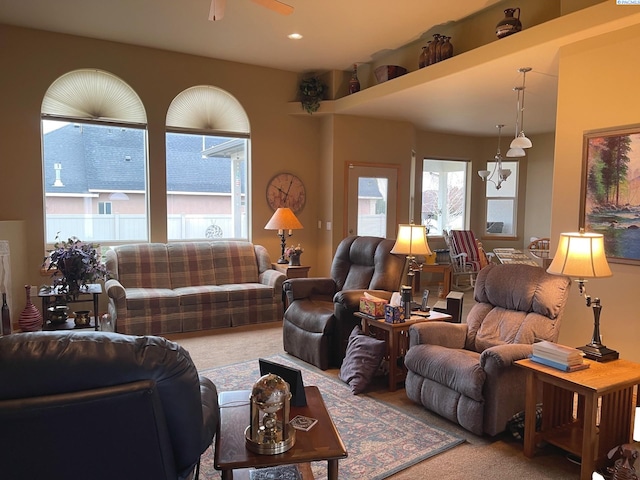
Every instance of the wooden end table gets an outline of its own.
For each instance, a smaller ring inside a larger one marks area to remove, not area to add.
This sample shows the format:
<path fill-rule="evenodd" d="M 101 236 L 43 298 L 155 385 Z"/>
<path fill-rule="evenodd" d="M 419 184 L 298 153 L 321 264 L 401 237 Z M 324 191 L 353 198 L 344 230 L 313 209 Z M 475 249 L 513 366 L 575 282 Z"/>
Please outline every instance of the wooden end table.
<path fill-rule="evenodd" d="M 403 323 L 388 323 L 383 319 L 379 319 L 357 311 L 354 315 L 362 320 L 362 329 L 365 334 L 374 334 L 381 337 L 385 340 L 387 347 L 387 356 L 389 360 L 389 392 L 396 391 L 398 383 L 403 382 L 406 377 L 406 369 L 403 362 L 401 361 L 409 347 L 409 342 L 408 333 L 410 326 L 420 322 L 431 321 L 448 321 L 452 320 L 452 316 L 448 314 L 434 311 L 430 311 L 428 317 L 413 316 L 408 320 Z M 371 329 L 379 331 L 373 333 Z"/>
<path fill-rule="evenodd" d="M 443 292 L 442 299 L 451 291 L 453 271 L 450 263 L 441 264 L 423 264 L 420 270 L 414 271 L 414 293 L 422 295 L 421 286 L 421 272 L 430 273 L 441 273 L 443 276 Z"/>
<path fill-rule="evenodd" d="M 45 287 L 39 289 L 38 294 L 42 301 L 43 330 L 65 330 L 87 328 L 92 328 L 99 331 L 99 295 L 103 292 L 101 284 L 88 284 L 80 293 L 77 299 L 73 300 L 67 299 L 65 294 L 60 294 L 56 287 Z M 48 307 L 59 302 L 64 304 L 75 303 L 87 303 L 91 302 L 93 305 L 93 316 L 90 324 L 82 327 L 75 326 L 73 319 L 69 319 L 65 322 L 60 324 L 53 324 L 49 323 Z"/>
<path fill-rule="evenodd" d="M 581 480 L 590 480 L 595 469 L 603 467 L 609 450 L 618 445 L 631 442 L 633 434 L 637 388 L 640 381 L 640 364 L 624 360 L 616 360 L 604 363 L 584 360 L 591 365 L 587 369 L 568 373 L 525 359 L 514 363 L 527 370 L 526 386 L 524 456 L 533 457 L 536 445 L 543 440 L 581 457 Z M 536 404 L 540 384 L 542 388 L 542 427 L 540 432 L 535 431 Z M 577 395 L 577 409 L 574 415 L 574 407 Z"/>
<path fill-rule="evenodd" d="M 287 279 L 296 278 L 307 278 L 311 266 L 292 266 L 288 264 L 284 264 L 272 263 L 272 269 L 276 270 L 286 275 Z"/>
<path fill-rule="evenodd" d="M 219 393 L 220 420 L 215 442 L 215 450 L 214 465 L 217 470 L 222 470 L 222 480 L 230 480 L 234 479 L 233 470 L 293 464 L 303 464 L 314 461 L 326 460 L 328 464 L 328 480 L 338 480 L 338 460 L 347 457 L 347 451 L 326 407 L 317 386 L 306 386 L 305 393 L 308 404 L 304 407 L 291 406 L 290 413 L 292 419 L 298 414 L 318 419 L 317 423 L 308 432 L 297 430 L 295 443 L 291 449 L 280 454 L 272 455 L 256 454 L 245 447 L 245 430 L 250 421 L 249 390 L 225 392 Z"/>

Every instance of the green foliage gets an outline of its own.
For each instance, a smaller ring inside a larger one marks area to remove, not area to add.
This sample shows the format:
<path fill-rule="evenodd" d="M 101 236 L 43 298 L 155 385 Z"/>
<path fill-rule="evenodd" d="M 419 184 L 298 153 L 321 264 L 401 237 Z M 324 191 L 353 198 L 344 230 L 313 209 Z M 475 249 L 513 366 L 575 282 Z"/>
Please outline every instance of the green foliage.
<path fill-rule="evenodd" d="M 301 103 L 303 108 L 307 113 L 312 114 L 318 110 L 322 99 L 326 90 L 326 87 L 316 75 L 302 80 L 299 86 L 299 90 L 301 95 Z"/>

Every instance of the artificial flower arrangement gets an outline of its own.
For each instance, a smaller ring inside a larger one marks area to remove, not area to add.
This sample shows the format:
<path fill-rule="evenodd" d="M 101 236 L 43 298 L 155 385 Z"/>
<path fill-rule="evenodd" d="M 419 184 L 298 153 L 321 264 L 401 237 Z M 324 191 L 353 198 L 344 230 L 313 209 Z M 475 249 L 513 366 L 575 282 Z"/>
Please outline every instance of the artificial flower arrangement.
<path fill-rule="evenodd" d="M 77 299 L 82 289 L 98 280 L 105 280 L 110 275 L 100 257 L 100 245 L 83 242 L 76 237 L 72 237 L 65 241 L 60 241 L 56 235 L 56 242 L 53 249 L 44 261 L 43 266 L 47 266 L 48 271 L 53 270 L 53 284 L 72 299 Z"/>
<path fill-rule="evenodd" d="M 288 257 L 290 257 L 294 255 L 299 255 L 304 252 L 304 249 L 299 244 L 296 246 L 290 246 L 286 248 L 285 253 Z"/>

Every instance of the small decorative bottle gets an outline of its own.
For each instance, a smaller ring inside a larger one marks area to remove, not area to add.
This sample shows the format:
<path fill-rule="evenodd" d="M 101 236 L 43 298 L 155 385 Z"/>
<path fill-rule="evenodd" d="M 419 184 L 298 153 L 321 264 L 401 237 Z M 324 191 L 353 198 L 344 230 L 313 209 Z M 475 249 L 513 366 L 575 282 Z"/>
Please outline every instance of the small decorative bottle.
<path fill-rule="evenodd" d="M 453 46 L 450 42 L 451 37 L 445 36 L 443 38 L 444 40 L 440 48 L 441 54 L 441 60 L 447 59 L 453 56 Z"/>
<path fill-rule="evenodd" d="M 428 65 L 432 65 L 432 64 L 436 63 L 436 51 L 439 41 L 440 34 L 435 34 L 433 35 L 433 39 L 429 44 L 429 56 Z"/>
<path fill-rule="evenodd" d="M 10 313 L 6 297 L 6 293 L 2 293 L 2 310 L 1 308 L 2 316 L 1 314 L 2 321 L 0 327 L 0 335 L 7 335 L 11 334 L 11 328 Z"/>
<path fill-rule="evenodd" d="M 357 72 L 357 64 L 353 64 L 353 70 L 351 78 L 349 82 L 349 94 L 352 94 L 360 91 L 360 83 L 358 79 Z"/>
<path fill-rule="evenodd" d="M 25 285 L 26 295 L 26 305 L 24 309 L 21 313 L 18 319 L 18 324 L 22 332 L 38 331 L 42 329 L 43 318 L 41 313 L 33 304 L 31 300 L 31 285 Z"/>
<path fill-rule="evenodd" d="M 422 49 L 421 53 L 419 57 L 419 69 L 426 67 L 428 65 L 429 53 L 428 48 L 429 50 L 429 45 L 432 41 L 429 41 L 427 46 L 422 47 Z"/>

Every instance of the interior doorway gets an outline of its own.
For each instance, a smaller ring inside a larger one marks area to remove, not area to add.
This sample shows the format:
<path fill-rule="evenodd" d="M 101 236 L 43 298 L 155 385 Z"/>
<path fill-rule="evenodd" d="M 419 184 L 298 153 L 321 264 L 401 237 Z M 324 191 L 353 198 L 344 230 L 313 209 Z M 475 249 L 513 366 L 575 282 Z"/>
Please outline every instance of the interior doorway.
<path fill-rule="evenodd" d="M 375 236 L 386 238 L 395 238 L 397 222 L 398 167 L 389 165 L 354 163 L 348 165 L 347 186 L 347 216 L 346 235 Z"/>

